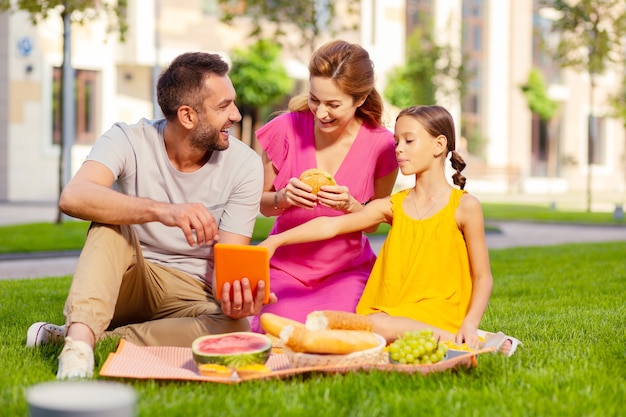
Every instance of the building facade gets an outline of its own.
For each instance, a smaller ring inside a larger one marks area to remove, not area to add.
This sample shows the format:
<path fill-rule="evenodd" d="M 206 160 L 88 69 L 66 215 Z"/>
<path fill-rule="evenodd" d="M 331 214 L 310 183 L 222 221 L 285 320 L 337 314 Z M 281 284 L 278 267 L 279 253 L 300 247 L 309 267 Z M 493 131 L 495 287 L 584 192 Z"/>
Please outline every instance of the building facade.
<path fill-rule="evenodd" d="M 406 40 L 414 28 L 423 23 L 419 16 L 427 16 L 432 20 L 437 42 L 453 46 L 472 73 L 465 96 L 438 97 L 439 103 L 449 108 L 456 120 L 459 133 L 459 148 L 467 160 L 468 191 L 478 193 L 574 193 L 584 191 L 587 172 L 587 133 L 588 119 L 596 125 L 599 139 L 594 144 L 591 181 L 594 191 L 615 195 L 615 203 L 623 202 L 626 188 L 626 135 L 622 121 L 609 117 L 607 97 L 619 87 L 624 70 L 618 68 L 598 77 L 594 103 L 589 102 L 589 75 L 559 69 L 538 47 L 537 36 L 550 37 L 550 19 L 536 0 L 361 0 L 357 16 L 358 30 L 342 32 L 333 36 L 360 43 L 370 52 L 375 65 L 379 91 L 383 91 L 387 72 L 403 63 Z M 84 26 L 72 25 L 71 61 L 75 74 L 76 131 L 71 149 L 71 170 L 75 172 L 97 136 L 117 121 L 132 123 L 142 118 L 155 116 L 154 81 L 161 68 L 183 51 L 198 50 L 221 53 L 227 58 L 232 49 L 249 45 L 249 24 L 244 17 L 231 26 L 219 21 L 220 9 L 216 0 L 177 1 L 173 0 L 130 0 L 127 15 L 129 26 L 126 42 L 120 43 L 115 34 L 106 34 L 106 22 L 93 22 Z M 25 13 L 2 13 L 0 17 L 0 201 L 53 201 L 58 197 L 60 140 L 60 68 L 63 58 L 63 21 L 55 15 L 33 27 Z M 546 79 L 551 97 L 559 101 L 559 110 L 549 126 L 542 125 L 531 112 L 521 89 L 532 67 L 539 68 Z M 306 83 L 309 51 L 284 51 L 284 63 L 291 76 Z M 387 117 L 391 129 L 397 109 L 387 106 Z M 335 2 L 340 14 L 349 0 Z M 317 39 L 318 45 L 330 39 L 330 34 Z"/>

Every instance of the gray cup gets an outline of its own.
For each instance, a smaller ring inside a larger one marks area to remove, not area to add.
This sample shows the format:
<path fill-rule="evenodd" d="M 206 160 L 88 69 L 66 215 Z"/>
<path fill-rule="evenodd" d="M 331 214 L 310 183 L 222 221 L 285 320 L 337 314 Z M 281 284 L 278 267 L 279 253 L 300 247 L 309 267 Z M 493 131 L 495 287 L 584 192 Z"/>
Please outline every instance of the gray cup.
<path fill-rule="evenodd" d="M 76 417 L 80 416 L 89 417 L 134 417 L 136 413 L 136 393 L 132 387 L 116 382 L 92 380 L 85 380 L 81 381 L 64 381 L 48 382 L 35 385 L 27 389 L 26 396 L 29 407 L 29 416 L 34 417 Z"/>

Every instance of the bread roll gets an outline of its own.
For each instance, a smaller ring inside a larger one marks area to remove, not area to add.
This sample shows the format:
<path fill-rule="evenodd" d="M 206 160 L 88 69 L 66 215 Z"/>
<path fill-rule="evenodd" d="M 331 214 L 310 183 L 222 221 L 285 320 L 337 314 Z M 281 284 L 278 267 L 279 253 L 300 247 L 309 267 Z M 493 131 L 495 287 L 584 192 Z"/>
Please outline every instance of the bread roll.
<path fill-rule="evenodd" d="M 373 324 L 370 317 L 347 312 L 339 311 L 326 310 L 322 311 L 316 311 L 309 313 L 306 319 L 305 326 L 309 331 L 333 329 L 373 331 Z"/>
<path fill-rule="evenodd" d="M 316 168 L 305 170 L 301 175 L 299 179 L 307 184 L 312 187 L 312 193 L 316 195 L 320 190 L 323 185 L 337 185 L 332 175 L 326 171 Z"/>
<path fill-rule="evenodd" d="M 280 332 L 280 337 L 284 345 L 295 352 L 301 352 L 317 354 L 347 354 L 364 350 L 379 346 L 380 342 L 373 332 L 358 330 L 324 330 L 310 331 L 301 325 L 296 327 L 288 325 Z"/>
<path fill-rule="evenodd" d="M 276 337 L 279 337 L 281 331 L 285 326 L 290 325 L 297 327 L 304 327 L 303 324 L 294 320 L 287 318 L 271 313 L 263 313 L 260 317 L 260 323 L 262 328 L 269 334 Z"/>

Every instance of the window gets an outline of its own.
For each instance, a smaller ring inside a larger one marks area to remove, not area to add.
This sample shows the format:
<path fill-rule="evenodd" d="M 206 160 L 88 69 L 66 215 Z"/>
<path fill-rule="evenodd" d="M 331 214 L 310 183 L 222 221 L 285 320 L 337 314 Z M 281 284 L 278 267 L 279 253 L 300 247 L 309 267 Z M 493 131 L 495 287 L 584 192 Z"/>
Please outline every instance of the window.
<path fill-rule="evenodd" d="M 472 44 L 474 52 L 475 51 L 481 51 L 482 49 L 482 27 L 480 26 L 477 26 L 473 27 L 473 40 Z"/>
<path fill-rule="evenodd" d="M 74 100 L 75 110 L 74 114 L 76 122 L 75 131 L 75 143 L 80 144 L 89 144 L 94 143 L 97 137 L 99 128 L 98 123 L 99 83 L 100 73 L 96 71 L 82 70 L 75 70 L 74 93 Z M 62 101 L 63 97 L 62 90 L 62 69 L 56 66 L 53 70 L 52 102 L 53 122 L 53 144 L 60 144 L 62 139 Z"/>
<path fill-rule="evenodd" d="M 605 119 L 602 117 L 589 116 L 589 144 L 588 142 L 589 159 L 592 164 L 600 165 L 605 164 L 605 146 L 606 148 L 605 140 Z"/>

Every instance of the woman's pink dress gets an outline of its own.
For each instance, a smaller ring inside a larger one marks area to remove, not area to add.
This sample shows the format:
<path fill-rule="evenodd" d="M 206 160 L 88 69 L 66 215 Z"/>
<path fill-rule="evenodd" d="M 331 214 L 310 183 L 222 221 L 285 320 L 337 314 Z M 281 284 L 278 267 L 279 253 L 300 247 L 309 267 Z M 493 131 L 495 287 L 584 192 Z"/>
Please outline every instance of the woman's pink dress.
<path fill-rule="evenodd" d="M 376 258 L 367 238 L 361 231 L 338 236 L 329 240 L 279 247 L 270 261 L 270 290 L 278 296 L 277 304 L 265 306 L 263 312 L 269 312 L 303 322 L 308 313 L 317 310 L 328 309 L 354 312 Z M 304 170 L 317 167 L 313 115 L 308 111 L 283 114 L 272 120 L 256 132 L 258 140 L 278 171 L 274 184 L 277 190 L 284 188 L 291 177 L 299 177 Z M 362 203 L 370 200 L 374 195 L 374 179 L 386 176 L 397 167 L 393 134 L 385 128 L 375 128 L 364 123 L 348 153 L 334 176 L 337 183 L 348 187 L 352 196 Z M 271 234 L 279 233 L 319 216 L 340 216 L 342 212 L 318 205 L 313 211 L 293 206 L 277 217 Z M 259 330 L 257 320 L 252 320 L 253 330 Z"/>

